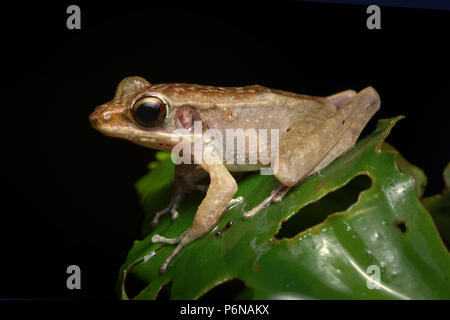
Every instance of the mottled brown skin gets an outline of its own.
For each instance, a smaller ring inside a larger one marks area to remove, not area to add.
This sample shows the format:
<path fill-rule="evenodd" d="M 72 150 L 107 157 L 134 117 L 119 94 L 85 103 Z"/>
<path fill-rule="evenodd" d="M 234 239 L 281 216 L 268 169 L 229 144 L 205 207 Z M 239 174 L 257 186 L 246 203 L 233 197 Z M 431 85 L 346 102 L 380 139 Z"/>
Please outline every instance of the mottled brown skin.
<path fill-rule="evenodd" d="M 357 93 L 351 89 L 328 97 L 314 97 L 267 88 L 257 85 L 230 88 L 206 86 L 191 84 L 161 84 L 153 85 L 139 77 L 127 77 L 118 86 L 113 100 L 96 108 L 90 117 L 91 125 L 106 135 L 121 138 L 151 148 L 170 151 L 178 141 L 170 140 L 174 137 L 195 140 L 190 130 L 188 135 L 175 135 L 173 130 L 183 128 L 191 130 L 194 121 L 201 121 L 203 129 L 217 129 L 225 135 L 225 129 L 278 129 L 280 140 L 277 164 L 278 170 L 273 174 L 282 184 L 263 203 L 245 214 L 244 218 L 251 217 L 272 201 L 279 201 L 292 186 L 322 169 L 353 146 L 363 128 L 380 106 L 379 96 L 373 88 L 369 87 Z M 192 226 L 177 238 L 170 239 L 157 235 L 152 237 L 153 242 L 178 243 L 178 245 L 161 267 L 161 272 L 165 271 L 169 263 L 182 247 L 211 231 L 220 221 L 228 206 L 237 202 L 233 197 L 237 189 L 237 183 L 229 171 L 243 171 L 256 170 L 263 165 L 259 162 L 255 165 L 227 165 L 222 163 L 216 150 L 210 143 L 204 143 L 203 161 L 200 166 L 192 165 L 176 165 L 175 193 L 169 206 L 155 215 L 154 224 L 163 213 L 171 212 L 173 219 L 179 215 L 176 210 L 182 195 L 193 189 L 206 190 L 206 186 L 197 185 L 205 175 L 209 175 L 210 183 L 205 196 L 198 209 Z M 133 106 L 138 99 L 149 94 L 166 101 L 169 109 L 167 116 L 157 127 L 143 127 L 134 119 Z M 251 155 L 247 147 L 245 153 L 246 161 Z M 269 154 L 274 154 L 268 143 L 266 147 Z M 209 166 L 207 160 L 219 160 Z M 237 156 L 231 153 L 232 158 Z"/>

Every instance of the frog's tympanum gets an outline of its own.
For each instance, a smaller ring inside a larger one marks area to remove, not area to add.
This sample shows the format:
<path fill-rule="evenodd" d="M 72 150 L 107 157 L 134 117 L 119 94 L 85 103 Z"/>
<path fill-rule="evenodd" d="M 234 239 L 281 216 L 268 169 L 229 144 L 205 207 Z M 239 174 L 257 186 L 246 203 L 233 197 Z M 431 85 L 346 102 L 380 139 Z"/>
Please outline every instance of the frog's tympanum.
<path fill-rule="evenodd" d="M 272 89 L 256 85 L 241 87 L 217 87 L 192 84 L 152 84 L 139 77 L 126 77 L 118 86 L 113 100 L 96 108 L 90 116 L 91 125 L 105 135 L 121 138 L 146 147 L 162 150 L 174 150 L 179 143 L 192 144 L 200 142 L 202 149 L 200 156 L 193 150 L 199 150 L 194 147 L 181 149 L 184 160 L 188 149 L 188 158 L 196 159 L 192 163 L 178 163 L 175 168 L 174 194 L 168 207 L 155 215 L 153 223 L 157 223 L 161 215 L 170 212 L 173 219 L 178 217 L 178 207 L 183 195 L 194 189 L 204 191 L 206 195 L 198 208 L 192 226 L 176 238 L 167 238 L 154 234 L 152 241 L 178 245 L 160 268 L 162 273 L 166 270 L 170 261 L 184 246 L 206 234 L 216 227 L 229 206 L 243 200 L 233 197 L 237 190 L 237 184 L 231 172 L 240 171 L 254 171 L 269 166 L 276 168 L 272 173 L 282 183 L 261 204 L 244 214 L 248 219 L 273 201 L 280 201 L 290 188 L 311 175 L 318 172 L 338 157 L 353 147 L 359 135 L 369 120 L 379 108 L 380 99 L 373 87 L 368 87 L 359 92 L 348 90 L 326 97 L 310 96 Z M 251 140 L 248 135 L 244 140 L 250 142 L 233 150 L 216 150 L 224 144 L 230 131 L 234 134 L 233 141 L 248 133 L 251 128 L 258 138 L 264 133 L 268 133 L 266 139 L 257 139 L 257 148 L 249 147 Z M 205 140 L 205 132 L 213 130 L 222 134 L 221 145 L 209 135 Z M 261 162 L 261 154 L 269 154 L 275 163 Z M 208 175 L 210 179 L 209 187 L 198 183 Z M 276 138 L 269 139 L 275 131 Z M 250 164 L 250 159 L 257 159 Z M 201 128 L 199 133 L 196 126 Z"/>

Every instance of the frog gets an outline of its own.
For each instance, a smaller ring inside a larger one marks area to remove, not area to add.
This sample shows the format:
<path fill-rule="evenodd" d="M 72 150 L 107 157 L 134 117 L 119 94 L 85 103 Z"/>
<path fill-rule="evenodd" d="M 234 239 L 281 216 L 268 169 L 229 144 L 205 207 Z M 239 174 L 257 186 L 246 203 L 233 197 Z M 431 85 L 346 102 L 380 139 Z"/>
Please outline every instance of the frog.
<path fill-rule="evenodd" d="M 200 153 L 194 152 L 194 148 L 181 148 L 181 152 L 171 159 L 194 159 L 175 164 L 173 195 L 168 206 L 155 214 L 152 223 L 156 226 L 161 216 L 170 213 L 173 220 L 179 217 L 178 208 L 184 196 L 195 190 L 206 193 L 196 212 L 192 225 L 177 237 L 169 238 L 156 234 L 151 237 L 152 242 L 176 246 L 160 267 L 160 272 L 164 273 L 175 256 L 187 245 L 211 232 L 219 223 L 229 208 L 245 200 L 241 197 L 233 198 L 238 190 L 235 174 L 241 172 L 268 169 L 280 183 L 260 204 L 243 214 L 243 219 L 249 219 L 272 203 L 281 201 L 289 191 L 313 175 L 318 173 L 335 160 L 353 148 L 364 127 L 380 107 L 380 96 L 374 88 L 369 86 L 358 92 L 350 89 L 323 97 L 307 95 L 256 85 L 237 87 L 227 87 L 182 83 L 165 83 L 153 84 L 138 76 L 130 76 L 122 80 L 117 86 L 114 99 L 95 108 L 89 117 L 91 125 L 106 136 L 123 139 L 151 149 L 172 151 L 183 146 L 198 144 L 203 148 Z M 276 137 L 258 145 L 270 156 L 271 162 L 263 161 L 260 153 L 246 145 L 238 150 L 225 151 L 226 162 L 223 158 L 224 152 L 219 150 L 224 141 L 204 137 L 209 130 L 226 136 L 232 130 L 235 138 L 251 129 L 259 136 L 268 131 L 277 133 Z M 209 177 L 209 184 L 201 183 Z M 249 159 L 257 160 L 249 164 Z"/>

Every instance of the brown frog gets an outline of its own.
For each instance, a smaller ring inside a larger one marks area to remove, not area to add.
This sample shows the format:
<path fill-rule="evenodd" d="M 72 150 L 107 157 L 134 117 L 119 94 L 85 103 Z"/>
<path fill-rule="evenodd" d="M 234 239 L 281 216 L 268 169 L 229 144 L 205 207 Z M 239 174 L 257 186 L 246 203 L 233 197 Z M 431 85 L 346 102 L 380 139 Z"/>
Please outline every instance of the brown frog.
<path fill-rule="evenodd" d="M 244 214 L 248 219 L 273 201 L 280 201 L 290 188 L 325 167 L 334 160 L 353 147 L 359 135 L 369 120 L 379 108 L 381 98 L 371 86 L 359 92 L 348 90 L 326 97 L 316 97 L 272 89 L 257 85 L 242 87 L 217 87 L 192 84 L 152 84 L 140 77 L 126 77 L 118 86 L 113 100 L 96 108 L 90 116 L 91 125 L 105 135 L 121 138 L 146 147 L 162 150 L 171 150 L 174 161 L 182 159 L 175 167 L 175 191 L 169 206 L 155 215 L 153 223 L 157 223 L 161 215 L 170 212 L 174 220 L 178 215 L 177 208 L 184 194 L 195 189 L 206 191 L 206 195 L 198 208 L 192 226 L 176 238 L 168 238 L 158 235 L 153 236 L 152 241 L 173 244 L 178 244 L 171 254 L 161 266 L 161 272 L 165 272 L 171 259 L 186 245 L 210 232 L 220 221 L 229 206 L 239 202 L 241 198 L 232 199 L 237 190 L 237 184 L 231 172 L 263 170 L 273 174 L 282 183 L 261 204 Z M 210 179 L 209 186 L 197 184 L 206 174 Z M 226 148 L 237 143 L 237 148 Z"/>

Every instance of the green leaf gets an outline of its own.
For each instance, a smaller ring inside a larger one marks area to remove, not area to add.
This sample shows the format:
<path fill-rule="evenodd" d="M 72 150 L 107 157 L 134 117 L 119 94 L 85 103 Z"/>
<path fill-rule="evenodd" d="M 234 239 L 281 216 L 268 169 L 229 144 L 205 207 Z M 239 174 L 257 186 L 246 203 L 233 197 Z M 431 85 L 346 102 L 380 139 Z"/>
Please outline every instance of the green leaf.
<path fill-rule="evenodd" d="M 157 160 L 149 163 L 150 172 L 136 182 L 136 187 L 140 200 L 141 204 L 144 209 L 145 217 L 142 229 L 143 234 L 147 234 L 152 230 L 150 222 L 153 214 L 167 206 L 171 196 L 171 189 L 170 184 L 174 177 L 174 165 L 170 159 L 170 153 L 166 152 L 157 152 L 155 156 Z"/>
<path fill-rule="evenodd" d="M 423 192 L 424 174 L 401 158 L 397 150 L 382 143 L 400 117 L 379 121 L 377 128 L 373 133 L 358 142 L 354 148 L 321 171 L 291 190 L 281 202 L 270 205 L 249 220 L 242 220 L 242 214 L 260 203 L 279 183 L 273 176 L 249 175 L 239 182 L 238 196 L 244 196 L 244 202 L 230 209 L 215 230 L 185 247 L 171 262 L 165 274 L 159 275 L 159 267 L 175 246 L 151 243 L 151 236 L 156 233 L 169 237 L 178 236 L 190 226 L 203 194 L 197 193 L 182 203 L 179 219 L 173 222 L 169 217 L 163 218 L 155 230 L 145 227 L 143 231 L 151 233 L 142 240 L 135 242 L 120 270 L 118 288 L 120 297 L 126 298 L 124 282 L 127 274 L 131 273 L 148 285 L 134 298 L 139 299 L 154 299 L 163 285 L 171 283 L 170 294 L 171 299 L 196 299 L 218 285 L 232 279 L 242 279 L 246 287 L 239 297 L 252 299 L 450 299 L 450 256 L 443 243 L 429 214 L 422 205 L 418 197 Z M 167 160 L 158 163 L 153 171 L 138 181 L 137 186 L 141 201 L 147 214 L 146 224 L 154 213 L 169 204 L 172 163 Z M 234 224 L 218 238 L 215 233 L 230 221 Z M 373 272 L 380 271 L 379 288 L 373 288 Z M 367 176 L 371 183 L 364 182 L 361 176 Z"/>

